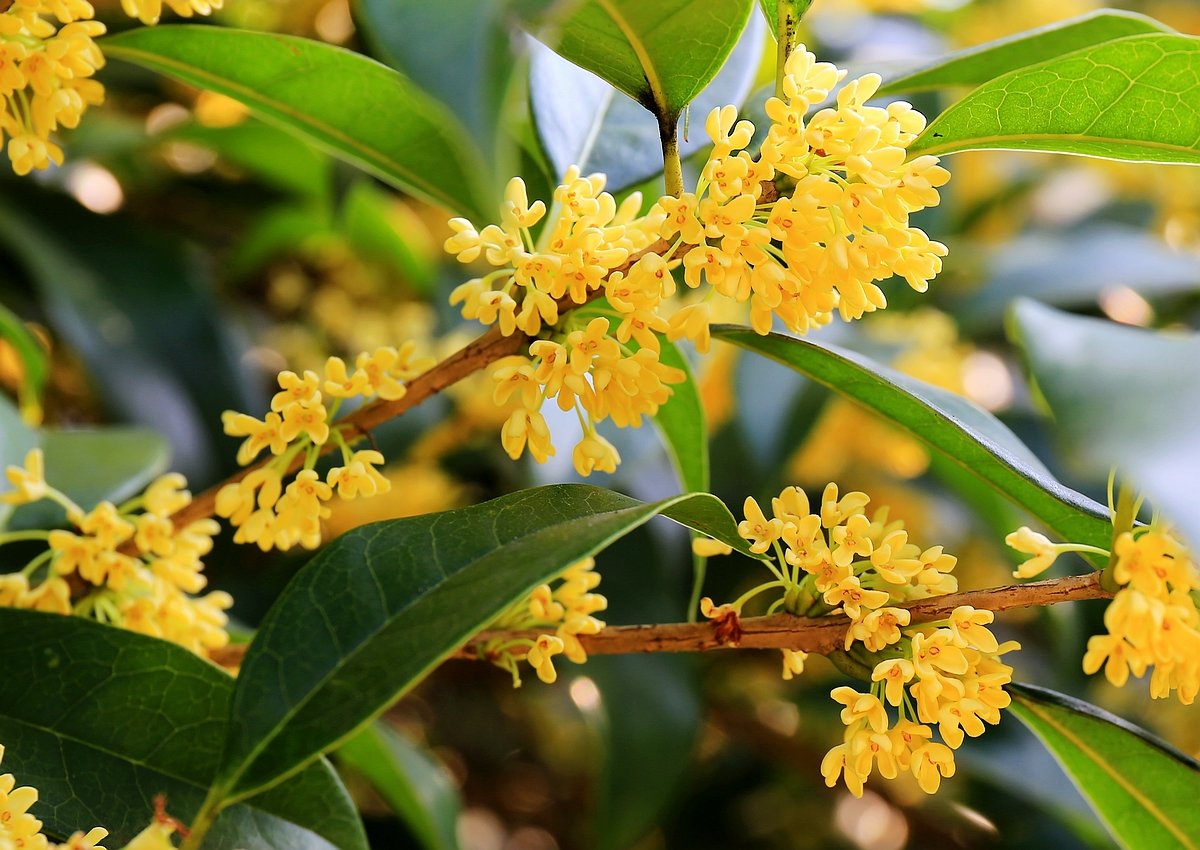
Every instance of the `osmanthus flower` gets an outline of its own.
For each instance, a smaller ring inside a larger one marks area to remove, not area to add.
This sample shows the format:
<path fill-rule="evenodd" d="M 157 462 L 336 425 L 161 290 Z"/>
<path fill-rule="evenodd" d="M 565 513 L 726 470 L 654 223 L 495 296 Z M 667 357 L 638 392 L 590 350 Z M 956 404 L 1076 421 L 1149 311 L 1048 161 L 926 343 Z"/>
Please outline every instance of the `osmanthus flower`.
<path fill-rule="evenodd" d="M 1105 634 L 1090 637 L 1083 661 L 1083 670 L 1091 675 L 1103 668 L 1107 679 L 1118 688 L 1126 683 L 1130 673 L 1140 678 L 1151 668 L 1150 693 L 1153 698 L 1167 698 L 1174 692 L 1182 703 L 1190 705 L 1200 691 L 1200 617 L 1194 593 L 1200 589 L 1200 574 L 1193 554 L 1166 524 L 1157 519 L 1150 524 L 1116 535 L 1111 553 L 1101 548 L 1069 543 L 1056 544 L 1024 527 L 1008 537 L 1009 546 L 1035 555 L 1018 570 L 1017 575 L 1038 574 L 1059 551 L 1085 551 L 1110 556 L 1110 577 L 1119 588 L 1104 614 Z M 1037 562 L 1037 571 L 1024 569 L 1029 562 Z"/>
<path fill-rule="evenodd" d="M 108 834 L 107 830 L 99 827 L 93 828 L 87 832 L 76 832 L 63 844 L 51 842 L 42 832 L 42 822 L 27 811 L 39 798 L 38 789 L 28 786 L 17 787 L 14 775 L 7 773 L 0 776 L 0 847 L 27 850 L 106 850 L 99 844 Z M 4 746 L 0 744 L 0 761 L 4 754 Z"/>
<path fill-rule="evenodd" d="M 522 685 L 518 661 L 525 660 L 533 667 L 540 680 L 548 684 L 556 681 L 557 675 L 552 659 L 560 655 L 577 664 L 586 663 L 587 655 L 578 636 L 598 634 L 606 624 L 593 615 L 607 608 L 607 599 L 594 591 L 600 583 L 602 577 L 594 571 L 594 559 L 588 558 L 573 564 L 553 584 L 542 584 L 494 620 L 485 630 L 544 632 L 533 638 L 495 638 L 478 642 L 471 647 L 477 655 L 511 673 L 514 687 Z"/>
<path fill-rule="evenodd" d="M 941 779 L 954 774 L 953 750 L 1000 720 L 1000 710 L 1010 703 L 1003 686 L 1011 680 L 1011 669 L 999 657 L 1018 647 L 1012 642 L 1000 644 L 989 629 L 993 613 L 961 605 L 942 621 L 913 623 L 907 602 L 956 591 L 955 558 L 938 546 L 923 549 L 909 540 L 902 521 L 891 519 L 886 506 L 868 514 L 869 496 L 856 491 L 843 494 L 831 483 L 814 506 L 801 488 L 788 487 L 772 500 L 770 515 L 752 498 L 747 498 L 739 533 L 756 553 L 774 555 L 764 562 L 774 578 L 753 588 L 733 602 L 718 606 L 702 599 L 701 612 L 729 635 L 746 603 L 763 594 L 775 595 L 765 613 L 785 612 L 808 617 L 841 615 L 848 619 L 843 650 L 858 668 L 870 671 L 871 685 L 865 693 L 843 685 L 831 693 L 843 707 L 841 714 L 846 730 L 843 742 L 830 750 L 820 768 L 830 788 L 841 778 L 852 793 L 861 796 L 865 782 L 875 772 L 887 780 L 909 771 L 928 794 L 938 789 Z M 783 677 L 789 680 L 803 671 L 806 653 L 783 649 Z"/>
<path fill-rule="evenodd" d="M 152 481 L 143 494 L 118 507 L 105 500 L 86 511 L 44 480 L 44 457 L 41 449 L 30 450 L 23 467 L 8 467 L 6 477 L 18 488 L 0 494 L 0 502 L 19 505 L 47 499 L 63 507 L 72 529 L 0 533 L 0 544 L 21 541 L 44 541 L 47 547 L 18 572 L 0 576 L 0 605 L 83 616 L 166 639 L 202 655 L 228 644 L 226 610 L 233 604 L 229 594 L 219 591 L 197 596 L 207 585 L 202 558 L 210 552 L 219 527 L 212 519 L 202 519 L 177 527 L 169 517 L 192 501 L 184 477 L 174 472 Z"/>
<path fill-rule="evenodd" d="M 246 414 L 228 410 L 222 415 L 226 435 L 244 438 L 237 455 L 238 464 L 249 465 L 266 449 L 272 456 L 270 461 L 218 490 L 215 511 L 236 527 L 235 542 L 257 544 L 262 550 L 318 547 L 323 539 L 322 522 L 330 515 L 329 500 L 367 498 L 389 492 L 392 483 L 379 471 L 386 459 L 376 449 L 354 450 L 348 437 L 334 420 L 346 398 L 397 400 L 408 391 L 405 383 L 425 371 L 433 361 L 416 355 L 414 343 L 408 342 L 399 348 L 385 347 L 358 355 L 352 371 L 340 357 L 328 357 L 322 376 L 310 370 L 300 374 L 286 370 L 278 375 L 279 391 L 271 398 L 271 410 L 260 420 Z M 329 468 L 322 478 L 315 468 L 323 446 L 331 442 L 340 450 L 341 464 Z M 283 483 L 298 458 L 301 466 L 290 483 Z"/>

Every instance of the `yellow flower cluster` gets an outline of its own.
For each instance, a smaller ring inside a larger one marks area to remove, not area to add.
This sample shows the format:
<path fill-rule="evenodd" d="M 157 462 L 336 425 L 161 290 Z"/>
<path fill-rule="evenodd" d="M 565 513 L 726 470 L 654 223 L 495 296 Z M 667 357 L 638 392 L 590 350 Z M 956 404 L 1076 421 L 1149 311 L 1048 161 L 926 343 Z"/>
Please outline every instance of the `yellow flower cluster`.
<path fill-rule="evenodd" d="M 0 502 L 18 506 L 47 498 L 63 507 L 74 530 L 0 532 L 0 543 L 43 539 L 48 547 L 21 571 L 0 576 L 0 605 L 84 616 L 177 643 L 198 654 L 225 646 L 228 641 L 225 610 L 233 604 L 230 595 L 219 591 L 196 597 L 207 583 L 201 559 L 210 551 L 219 527 L 213 520 L 203 518 L 178 529 L 169 517 L 192 501 L 183 476 L 173 473 L 157 478 L 139 497 L 119 507 L 104 500 L 87 512 L 45 481 L 43 452 L 36 448 L 28 454 L 24 467 L 9 467 L 6 474 L 15 489 L 0 495 Z"/>
<path fill-rule="evenodd" d="M 2 774 L 0 778 L 0 848 L 7 850 L 74 850 L 106 850 L 98 844 L 108 835 L 107 830 L 99 827 L 93 828 L 86 833 L 76 832 L 63 844 L 51 843 L 42 832 L 42 822 L 27 811 L 39 799 L 38 789 L 28 786 L 16 787 L 15 777 L 11 774 Z M 4 759 L 4 747 L 0 744 L 0 760 Z"/>
<path fill-rule="evenodd" d="M 490 630 L 555 630 L 539 635 L 536 639 L 518 638 L 512 639 L 498 638 L 483 642 L 474 648 L 479 656 L 510 672 L 515 687 L 522 685 L 518 662 L 525 659 L 534 668 L 540 680 L 548 684 L 556 681 L 557 675 L 552 659 L 559 654 L 576 664 L 586 663 L 587 655 L 577 636 L 598 634 L 606 624 L 592 615 L 606 609 L 607 601 L 604 596 L 593 592 L 600 584 L 601 576 L 594 571 L 594 559 L 588 558 L 571 565 L 554 587 L 549 584 L 540 585 L 525 599 L 517 603 L 489 625 Z"/>
<path fill-rule="evenodd" d="M 415 345 L 410 342 L 398 349 L 387 347 L 359 355 L 352 371 L 339 356 L 327 359 L 323 378 L 311 370 L 299 375 L 288 370 L 278 374 L 279 391 L 271 399 L 271 409 L 262 420 L 230 410 L 222 414 L 225 434 L 245 438 L 238 451 L 238 464 L 251 464 L 265 448 L 274 456 L 270 461 L 217 491 L 216 512 L 236 526 L 235 542 L 257 544 L 264 552 L 273 548 L 287 550 L 297 545 L 313 550 L 322 541 L 322 520 L 330 514 L 326 504 L 335 493 L 346 500 L 389 492 L 391 484 L 377 468 L 385 462 L 381 453 L 373 449 L 353 451 L 343 430 L 331 424 L 344 400 L 351 398 L 396 400 L 406 395 L 406 382 L 429 367 L 428 359 L 414 357 Z M 324 481 L 314 468 L 324 446 L 331 441 L 341 450 L 342 465 L 330 468 Z M 285 489 L 283 482 L 293 464 L 303 454 L 302 467 Z M 327 396 L 334 400 L 328 408 L 324 402 Z"/>
<path fill-rule="evenodd" d="M 732 106 L 712 110 L 705 125 L 714 146 L 694 192 L 660 198 L 643 217 L 637 192 L 618 205 L 604 189 L 604 175 L 583 176 L 573 165 L 556 191 L 551 212 L 542 201 L 529 202 L 524 183 L 517 177 L 508 184 L 499 222 L 478 230 L 468 219 L 454 218 L 444 248 L 466 264 L 481 258 L 496 270 L 458 286 L 449 299 L 467 318 L 498 325 L 503 335 L 549 336 L 495 367 L 496 397 L 501 404 L 519 390 L 523 406 L 511 414 L 501 435 L 505 448 L 514 459 L 527 449 L 540 463 L 555 452 L 540 406 L 553 397 L 564 411 L 578 410 L 584 434 L 572 457 L 580 474 L 614 470 L 620 457 L 595 431 L 595 423 L 610 416 L 618 426 L 639 424 L 643 415 L 654 415 L 684 374 L 660 363 L 660 336 L 691 340 L 701 352 L 708 350 L 713 294 L 749 305 L 752 326 L 765 335 L 776 318 L 795 333 L 829 322 L 835 309 L 848 321 L 887 305 L 878 282 L 899 274 L 920 292 L 940 269 L 946 248 L 908 224 L 910 214 L 940 202 L 937 190 L 950 176 L 931 155 L 908 160 L 906 150 L 926 121 L 905 102 L 883 108 L 867 106 L 881 79 L 870 74 L 843 87 L 834 106 L 806 118 L 811 107 L 825 99 L 845 74 L 800 48 L 788 59 L 782 97 L 767 102 L 772 124 L 757 160 L 747 150 L 755 130 Z M 709 283 L 705 296 L 667 314 L 663 305 L 676 294 L 675 269 L 691 289 Z M 602 316 L 575 318 L 559 328 L 560 310 L 581 305 L 603 294 L 607 303 Z M 781 198 L 772 183 L 793 187 Z"/>
<path fill-rule="evenodd" d="M 844 774 L 846 786 L 858 796 L 873 770 L 888 780 L 910 770 L 927 793 L 936 791 L 942 777 L 954 774 L 953 752 L 967 735 L 978 736 L 986 723 L 996 724 L 1009 699 L 1002 686 L 1011 680 L 1011 668 L 999 661 L 999 656 L 1017 647 L 1016 643 L 999 644 L 987 627 L 994 615 L 962 605 L 945 621 L 912 625 L 909 610 L 897 604 L 956 592 L 958 583 L 952 573 L 957 559 L 938 546 L 923 549 L 910 541 L 902 521 L 890 519 L 886 506 L 867 516 L 868 495 L 855 491 L 842 495 L 833 483 L 827 486 L 815 511 L 803 489 L 789 486 L 773 499 L 769 518 L 754 498 L 747 498 L 738 531 L 755 554 L 776 556 L 764 561 L 774 578 L 753 588 L 732 603 L 716 607 L 708 597 L 701 602 L 702 614 L 723 624 L 738 618 L 745 603 L 766 592 L 777 594 L 766 613 L 781 611 L 803 616 L 845 615 L 848 619 L 844 648 L 857 664 L 872 670 L 872 690 L 865 694 L 848 687 L 834 689 L 832 696 L 844 705 L 845 739 L 826 756 L 821 769 L 830 787 Z M 783 649 L 783 678 L 789 679 L 803 671 L 806 653 Z M 896 723 L 890 721 L 887 706 L 895 708 Z M 933 741 L 933 724 L 944 743 Z M 721 549 L 705 547 L 706 554 L 721 554 Z"/>
<path fill-rule="evenodd" d="M 104 24 L 94 20 L 94 7 L 86 0 L 11 0 L 0 16 L 0 144 L 8 137 L 7 154 L 17 175 L 63 163 L 63 151 L 50 137 L 59 127 L 76 128 L 88 106 L 104 102 L 104 87 L 92 77 L 104 64 L 104 58 L 94 39 L 105 33 Z M 121 0 L 126 13 L 149 25 L 158 22 L 163 0 Z M 205 14 L 221 6 L 222 0 L 165 0 L 180 15 Z"/>

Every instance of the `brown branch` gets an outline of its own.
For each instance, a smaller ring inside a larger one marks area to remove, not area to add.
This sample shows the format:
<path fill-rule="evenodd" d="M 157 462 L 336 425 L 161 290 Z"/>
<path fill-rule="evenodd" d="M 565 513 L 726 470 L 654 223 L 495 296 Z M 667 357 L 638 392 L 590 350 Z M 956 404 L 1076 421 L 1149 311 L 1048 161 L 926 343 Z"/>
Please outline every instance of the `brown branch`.
<path fill-rule="evenodd" d="M 841 615 L 813 618 L 778 614 L 770 616 L 749 618 L 740 620 L 741 635 L 736 643 L 718 638 L 714 622 L 618 626 L 608 627 L 594 635 L 580 635 L 579 640 L 589 655 L 665 652 L 700 652 L 718 649 L 790 649 L 822 654 L 842 649 L 848 620 Z M 1100 572 L 1085 575 L 951 594 L 907 604 L 913 624 L 945 619 L 956 607 L 966 605 L 995 612 L 1113 596 L 1100 586 Z M 480 659 L 476 646 L 491 640 L 534 639 L 545 630 L 485 631 L 475 636 L 452 657 L 465 659 Z M 246 648 L 245 644 L 223 648 L 210 656 L 220 665 L 232 667 L 239 665 Z"/>

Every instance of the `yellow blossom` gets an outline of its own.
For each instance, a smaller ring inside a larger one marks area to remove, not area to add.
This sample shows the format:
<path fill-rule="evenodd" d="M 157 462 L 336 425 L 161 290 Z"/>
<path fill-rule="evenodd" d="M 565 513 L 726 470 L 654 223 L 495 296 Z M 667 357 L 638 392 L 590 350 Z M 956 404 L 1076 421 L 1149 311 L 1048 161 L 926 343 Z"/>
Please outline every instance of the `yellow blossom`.
<path fill-rule="evenodd" d="M 40 448 L 34 448 L 27 453 L 23 467 L 9 466 L 6 471 L 6 479 L 17 489 L 0 495 L 0 503 L 19 505 L 38 501 L 45 497 L 47 489 L 44 473 L 44 454 Z"/>

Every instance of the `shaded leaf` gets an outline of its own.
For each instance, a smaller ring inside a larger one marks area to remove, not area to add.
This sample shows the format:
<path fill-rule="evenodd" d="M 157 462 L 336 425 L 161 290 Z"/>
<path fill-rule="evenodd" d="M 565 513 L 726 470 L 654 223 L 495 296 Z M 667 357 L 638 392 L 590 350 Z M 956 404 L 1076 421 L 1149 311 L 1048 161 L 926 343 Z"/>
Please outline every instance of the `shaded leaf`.
<path fill-rule="evenodd" d="M 987 82 L 1003 74 L 1083 48 L 1124 37 L 1159 32 L 1171 32 L 1170 28 L 1150 17 L 1122 10 L 1102 9 L 949 54 L 917 69 L 885 80 L 878 94 L 908 93 L 952 86 L 976 86 Z"/>
<path fill-rule="evenodd" d="M 662 338 L 661 342 L 660 361 L 665 365 L 683 370 L 687 377 L 683 383 L 672 385 L 672 394 L 667 403 L 661 406 L 654 420 L 662 435 L 669 455 L 678 474 L 683 492 L 706 492 L 709 488 L 709 464 L 707 422 L 695 376 L 686 358 L 676 345 Z"/>
<path fill-rule="evenodd" d="M 264 620 L 240 671 L 220 784 L 225 796 L 236 799 L 279 780 L 355 733 L 517 599 L 569 566 L 660 514 L 748 551 L 726 506 L 708 494 L 681 496 L 650 504 L 589 485 L 558 485 L 531 489 L 460 510 L 369 525 L 345 534 L 320 553 L 294 578 Z"/>
<path fill-rule="evenodd" d="M 368 726 L 336 750 L 337 761 L 361 773 L 415 836 L 425 850 L 455 850 L 458 846 L 456 828 L 461 802 L 458 791 L 445 768 L 418 746 L 380 721 Z"/>
<path fill-rule="evenodd" d="M 430 293 L 434 283 L 435 269 L 427 252 L 423 253 L 418 246 L 411 243 L 393 221 L 394 213 L 390 197 L 367 182 L 355 183 L 346 196 L 341 213 L 342 227 L 349 242 L 363 255 L 384 264 L 403 277 L 413 292 Z M 414 233 L 420 234 L 423 226 L 420 220 L 412 221 Z"/>
<path fill-rule="evenodd" d="M 106 54 L 153 70 L 194 86 L 224 94 L 248 106 L 258 117 L 297 133 L 332 153 L 407 191 L 458 212 L 480 217 L 493 206 L 478 180 L 483 171 L 479 155 L 466 140 L 465 132 L 451 113 L 395 71 L 351 51 L 303 38 L 200 25 L 178 25 L 133 29 L 101 40 Z"/>
<path fill-rule="evenodd" d="M 110 830 L 109 846 L 121 847 L 150 822 L 155 794 L 165 793 L 171 814 L 188 823 L 194 818 L 217 768 L 233 681 L 216 667 L 173 644 L 79 618 L 0 607 L 0 734 L 5 747 L 4 769 L 41 792 L 32 813 L 44 821 L 47 833 L 63 841 L 75 830 L 101 825 Z M 222 813 L 205 846 L 268 850 L 366 850 L 366 838 L 350 799 L 328 763 L 317 762 L 277 789 Z"/>
<path fill-rule="evenodd" d="M 1066 461 L 1080 472 L 1104 480 L 1112 466 L 1146 492 L 1154 506 L 1164 512 L 1194 544 L 1200 543 L 1200 511 L 1196 508 L 1195 489 L 1200 470 L 1200 447 L 1195 438 L 1195 423 L 1200 420 L 1200 381 L 1195 370 L 1200 358 L 1200 335 L 1189 333 L 1165 333 L 1134 328 L 1103 320 L 1074 316 L 1022 299 L 1015 306 L 1011 328 L 1014 341 L 1021 347 L 1036 387 L 1052 412 Z"/>
<path fill-rule="evenodd" d="M 330 191 L 331 160 L 296 135 L 256 120 L 247 120 L 231 126 L 211 127 L 196 123 L 181 125 L 155 138 L 170 142 L 185 142 L 202 146 L 212 150 L 231 164 L 253 175 L 264 183 L 284 191 L 307 197 L 324 198 Z"/>
<path fill-rule="evenodd" d="M 1058 482 L 1032 452 L 1000 421 L 967 399 L 884 367 L 855 352 L 777 334 L 760 336 L 749 328 L 719 324 L 712 329 L 713 336 L 773 359 L 788 366 L 877 413 L 978 476 L 1070 540 L 1106 547 L 1111 541 L 1111 529 L 1105 508 Z"/>
<path fill-rule="evenodd" d="M 1009 709 L 1043 741 L 1094 808 L 1118 842 L 1130 850 L 1158 850 L 1165 847 L 1200 848 L 1200 809 L 1194 803 L 1200 796 L 1200 763 L 1140 729 L 1088 703 L 1037 686 L 1012 684 L 1009 688 L 1015 700 Z"/>
<path fill-rule="evenodd" d="M 1200 163 L 1200 113 L 1193 105 L 1200 94 L 1200 38 L 1180 35 L 1160 34 L 1127 37 L 1089 47 L 1007 73 L 979 87 L 937 117 L 909 147 L 910 154 L 943 154 L 980 149 L 1037 150 L 1136 161 L 1175 163 Z"/>

